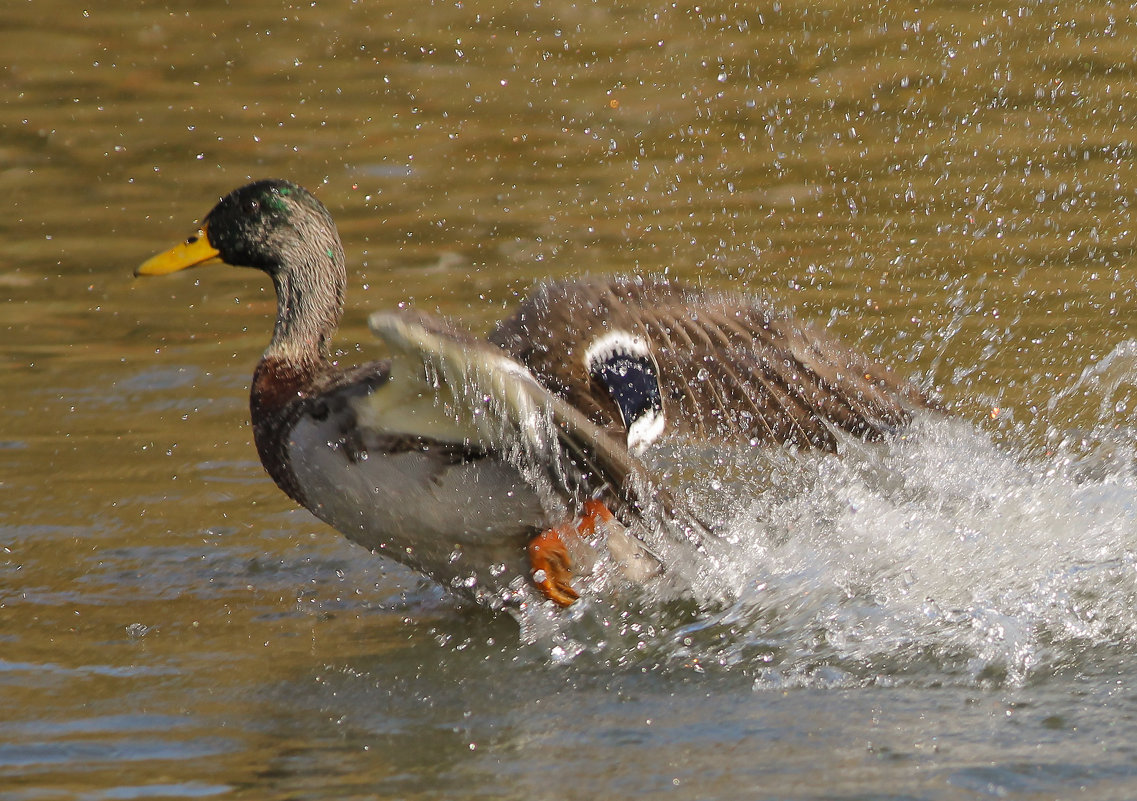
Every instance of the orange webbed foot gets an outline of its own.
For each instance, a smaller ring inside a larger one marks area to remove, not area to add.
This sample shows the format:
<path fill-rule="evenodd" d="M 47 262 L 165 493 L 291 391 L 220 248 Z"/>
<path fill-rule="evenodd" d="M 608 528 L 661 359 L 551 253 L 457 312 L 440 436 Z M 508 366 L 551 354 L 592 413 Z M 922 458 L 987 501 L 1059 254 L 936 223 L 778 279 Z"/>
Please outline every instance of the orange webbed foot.
<path fill-rule="evenodd" d="M 546 597 L 561 607 L 568 607 L 580 597 L 571 585 L 572 575 L 572 560 L 563 539 L 567 536 L 576 537 L 577 535 L 572 524 L 568 523 L 555 528 L 548 529 L 531 539 L 528 546 L 528 553 L 534 582 Z"/>
<path fill-rule="evenodd" d="M 572 586 L 573 564 L 566 541 L 580 542 L 581 538 L 594 536 L 598 529 L 615 519 L 612 513 L 602 502 L 591 500 L 584 504 L 582 515 L 578 520 L 548 529 L 530 540 L 528 551 L 534 582 L 546 597 L 561 607 L 570 606 L 580 597 Z"/>

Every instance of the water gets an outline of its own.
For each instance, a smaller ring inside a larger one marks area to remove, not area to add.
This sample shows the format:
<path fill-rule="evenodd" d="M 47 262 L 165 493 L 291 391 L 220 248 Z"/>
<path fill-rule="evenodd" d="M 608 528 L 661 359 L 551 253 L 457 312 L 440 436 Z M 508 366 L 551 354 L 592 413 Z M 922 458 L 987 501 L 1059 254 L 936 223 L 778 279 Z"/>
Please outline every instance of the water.
<path fill-rule="evenodd" d="M 1134 485 L 1133 96 L 1128 85 L 1136 35 L 1124 10 L 1103 3 L 876 6 L 857 4 L 434 3 L 396 8 L 358 3 L 203 5 L 182 9 L 114 2 L 91 7 L 40 0 L 0 9 L 3 76 L 0 290 L 4 354 L 0 422 L 0 799 L 244 798 L 798 798 L 1133 797 L 1137 784 Z M 278 494 L 258 467 L 247 423 L 247 380 L 271 329 L 272 293 L 259 275 L 216 267 L 143 283 L 129 277 L 141 260 L 183 238 L 220 195 L 252 177 L 285 176 L 316 189 L 339 222 L 354 273 L 340 345 L 345 361 L 376 354 L 365 316 L 405 301 L 487 328 L 540 276 L 641 270 L 765 294 L 880 356 L 942 397 L 950 417 L 922 416 L 907 437 L 881 446 L 849 446 L 840 458 L 774 452 L 718 454 L 702 493 L 736 539 L 699 577 L 733 596 L 717 605 L 590 602 L 566 615 L 515 620 L 464 607 L 403 569 L 351 547 Z"/>

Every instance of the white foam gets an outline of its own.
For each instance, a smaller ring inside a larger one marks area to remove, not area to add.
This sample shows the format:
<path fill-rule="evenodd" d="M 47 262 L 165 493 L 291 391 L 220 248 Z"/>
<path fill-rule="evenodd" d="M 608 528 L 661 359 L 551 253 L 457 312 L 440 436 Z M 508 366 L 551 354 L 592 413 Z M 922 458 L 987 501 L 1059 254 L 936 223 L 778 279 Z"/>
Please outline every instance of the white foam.
<path fill-rule="evenodd" d="M 636 614 L 597 602 L 594 613 L 623 647 L 651 648 L 671 664 L 740 666 L 754 671 L 759 683 L 1021 683 L 1038 672 L 1055 670 L 1088 649 L 1137 641 L 1137 485 L 1132 474 L 1133 446 L 1123 468 L 1085 472 L 1088 454 L 1028 454 L 1007 449 L 968 422 L 929 414 L 919 417 L 908 435 L 882 444 L 845 443 L 840 456 L 789 453 L 779 449 L 745 450 L 718 465 L 724 475 L 699 484 L 703 509 L 729 497 L 724 539 L 699 569 L 691 590 L 696 599 L 728 586 L 734 601 L 670 623 L 662 608 Z M 749 455 L 749 477 L 740 482 L 733 461 Z M 611 633 L 590 643 L 601 651 L 614 649 Z"/>

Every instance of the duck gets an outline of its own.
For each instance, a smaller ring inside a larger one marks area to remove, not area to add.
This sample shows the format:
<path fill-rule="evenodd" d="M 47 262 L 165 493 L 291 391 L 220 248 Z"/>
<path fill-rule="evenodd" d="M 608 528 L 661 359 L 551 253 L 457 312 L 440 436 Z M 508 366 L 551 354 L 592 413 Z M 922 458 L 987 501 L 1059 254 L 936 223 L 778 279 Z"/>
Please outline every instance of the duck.
<path fill-rule="evenodd" d="M 542 282 L 483 338 L 450 321 L 405 308 L 371 314 L 369 328 L 387 345 L 386 357 L 347 367 L 333 358 L 332 341 L 344 312 L 348 276 L 343 245 L 331 214 L 314 194 L 287 179 L 264 179 L 238 188 L 221 198 L 187 240 L 142 262 L 134 274 L 155 277 L 214 262 L 266 272 L 275 289 L 277 309 L 272 336 L 252 375 L 249 404 L 254 443 L 266 473 L 288 497 L 355 543 L 393 559 L 465 597 L 499 610 L 535 602 L 566 608 L 578 601 L 577 579 L 603 561 L 632 583 L 672 579 L 704 552 L 717 533 L 642 457 L 659 443 L 749 444 L 837 452 L 843 437 L 879 441 L 906 427 L 917 409 L 935 405 L 922 390 L 865 354 L 775 308 L 769 300 L 737 292 L 708 290 L 664 277 L 602 275 Z"/>

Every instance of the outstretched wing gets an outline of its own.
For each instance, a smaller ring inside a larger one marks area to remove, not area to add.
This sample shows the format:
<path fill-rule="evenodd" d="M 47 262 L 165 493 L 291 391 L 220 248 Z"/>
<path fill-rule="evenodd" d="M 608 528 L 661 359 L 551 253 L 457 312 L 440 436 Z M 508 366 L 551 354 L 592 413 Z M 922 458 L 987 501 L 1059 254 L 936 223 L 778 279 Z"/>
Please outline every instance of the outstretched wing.
<path fill-rule="evenodd" d="M 665 281 L 608 278 L 543 284 L 491 334 L 490 340 L 530 369 L 535 377 L 594 423 L 625 437 L 636 448 L 661 435 L 689 435 L 706 440 L 761 441 L 836 450 L 838 429 L 865 439 L 877 439 L 908 423 L 912 409 L 930 403 L 923 394 L 868 357 L 772 309 L 767 302 L 746 296 L 703 292 Z M 597 368 L 596 353 L 610 354 Z M 648 387 L 653 369 L 656 389 Z M 660 408 L 653 408 L 657 388 Z"/>

